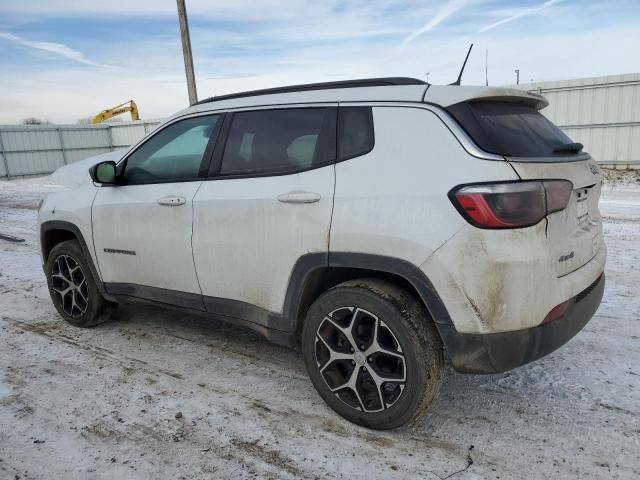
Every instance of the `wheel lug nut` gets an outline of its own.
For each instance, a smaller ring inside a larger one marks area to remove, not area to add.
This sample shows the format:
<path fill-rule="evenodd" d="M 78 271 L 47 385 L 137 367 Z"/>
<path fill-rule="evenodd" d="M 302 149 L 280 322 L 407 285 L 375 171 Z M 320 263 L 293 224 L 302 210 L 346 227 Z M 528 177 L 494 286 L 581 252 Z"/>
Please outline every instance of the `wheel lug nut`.
<path fill-rule="evenodd" d="M 353 351 L 355 351 L 353 347 L 350 347 L 350 352 L 353 353 L 355 352 Z"/>
<path fill-rule="evenodd" d="M 363 350 L 365 350 L 365 346 L 364 345 L 360 345 L 360 349 Z"/>
<path fill-rule="evenodd" d="M 373 363 L 374 360 L 373 357 L 369 357 L 368 360 L 370 363 Z"/>
<path fill-rule="evenodd" d="M 364 365 L 362 368 L 363 373 L 364 372 L 368 371 L 367 370 L 367 369 Z"/>
<path fill-rule="evenodd" d="M 357 363 L 353 360 L 351 361 L 352 365 L 355 365 Z"/>

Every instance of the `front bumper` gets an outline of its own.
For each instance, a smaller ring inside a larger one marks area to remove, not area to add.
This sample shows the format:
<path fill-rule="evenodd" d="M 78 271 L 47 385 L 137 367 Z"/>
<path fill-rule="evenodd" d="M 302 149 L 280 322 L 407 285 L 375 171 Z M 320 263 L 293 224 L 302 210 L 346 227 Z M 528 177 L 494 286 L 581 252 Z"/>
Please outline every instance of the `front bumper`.
<path fill-rule="evenodd" d="M 575 297 L 576 302 L 563 316 L 549 323 L 532 328 L 506 332 L 487 334 L 458 333 L 453 326 L 439 324 L 438 327 L 448 355 L 456 371 L 463 373 L 500 373 L 533 361 L 559 348 L 579 332 L 594 315 L 602 299 L 605 283 L 604 272 L 598 279 Z"/>

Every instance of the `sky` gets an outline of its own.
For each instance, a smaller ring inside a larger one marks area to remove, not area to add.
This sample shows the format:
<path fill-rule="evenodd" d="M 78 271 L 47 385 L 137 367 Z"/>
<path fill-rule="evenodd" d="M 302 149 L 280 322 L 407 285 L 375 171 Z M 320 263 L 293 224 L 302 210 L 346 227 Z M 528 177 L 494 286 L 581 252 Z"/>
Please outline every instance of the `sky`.
<path fill-rule="evenodd" d="M 246 90 L 291 84 L 386 76 L 414 76 L 438 85 L 454 82 L 470 43 L 475 45 L 463 78 L 463 84 L 485 84 L 485 54 L 488 50 L 488 80 L 490 85 L 515 84 L 515 68 L 520 70 L 520 83 L 640 72 L 640 0 L 255 0 L 186 0 L 199 98 Z M 152 119 L 165 117 L 189 105 L 175 0 L 0 0 L 0 124 L 18 123 L 26 117 L 37 117 L 57 123 L 72 123 L 130 99 L 137 101 L 142 118 Z"/>

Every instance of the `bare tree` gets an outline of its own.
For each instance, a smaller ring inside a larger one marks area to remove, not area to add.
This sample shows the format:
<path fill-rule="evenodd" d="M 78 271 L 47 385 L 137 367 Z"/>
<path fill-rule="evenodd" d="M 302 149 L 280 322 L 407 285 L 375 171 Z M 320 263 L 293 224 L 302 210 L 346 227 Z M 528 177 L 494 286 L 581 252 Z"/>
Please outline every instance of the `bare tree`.
<path fill-rule="evenodd" d="M 41 119 L 34 117 L 28 117 L 22 121 L 22 124 L 27 125 L 47 125 L 51 124 L 51 122 L 47 120 Z"/>

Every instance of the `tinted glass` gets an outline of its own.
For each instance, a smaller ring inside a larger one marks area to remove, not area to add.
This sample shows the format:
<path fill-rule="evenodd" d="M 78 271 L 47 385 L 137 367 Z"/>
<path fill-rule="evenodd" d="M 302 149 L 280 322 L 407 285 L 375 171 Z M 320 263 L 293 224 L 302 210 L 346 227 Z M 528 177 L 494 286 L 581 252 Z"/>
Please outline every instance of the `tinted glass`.
<path fill-rule="evenodd" d="M 221 175 L 237 174 L 276 173 L 292 172 L 309 168 L 335 160 L 335 109 L 327 108 L 300 108 L 296 109 L 266 110 L 234 113 L 221 165 Z"/>
<path fill-rule="evenodd" d="M 372 150 L 374 143 L 374 134 L 372 116 L 370 107 L 344 107 L 340 109 L 340 119 L 339 123 L 340 127 L 339 142 L 339 159 L 342 160 L 365 154 Z"/>
<path fill-rule="evenodd" d="M 149 139 L 128 157 L 124 172 L 125 183 L 149 183 L 184 180 L 197 177 L 204 154 L 218 119 L 218 115 L 196 117 L 177 122 L 165 128 Z"/>
<path fill-rule="evenodd" d="M 478 102 L 466 102 L 450 106 L 448 110 L 479 146 L 487 152 L 501 155 L 519 157 L 558 157 L 560 161 L 566 161 L 567 157 L 576 153 L 555 153 L 554 149 L 573 142 L 560 129 L 540 113 L 531 107 L 525 105 L 505 102 L 494 102 L 480 101 Z"/>

